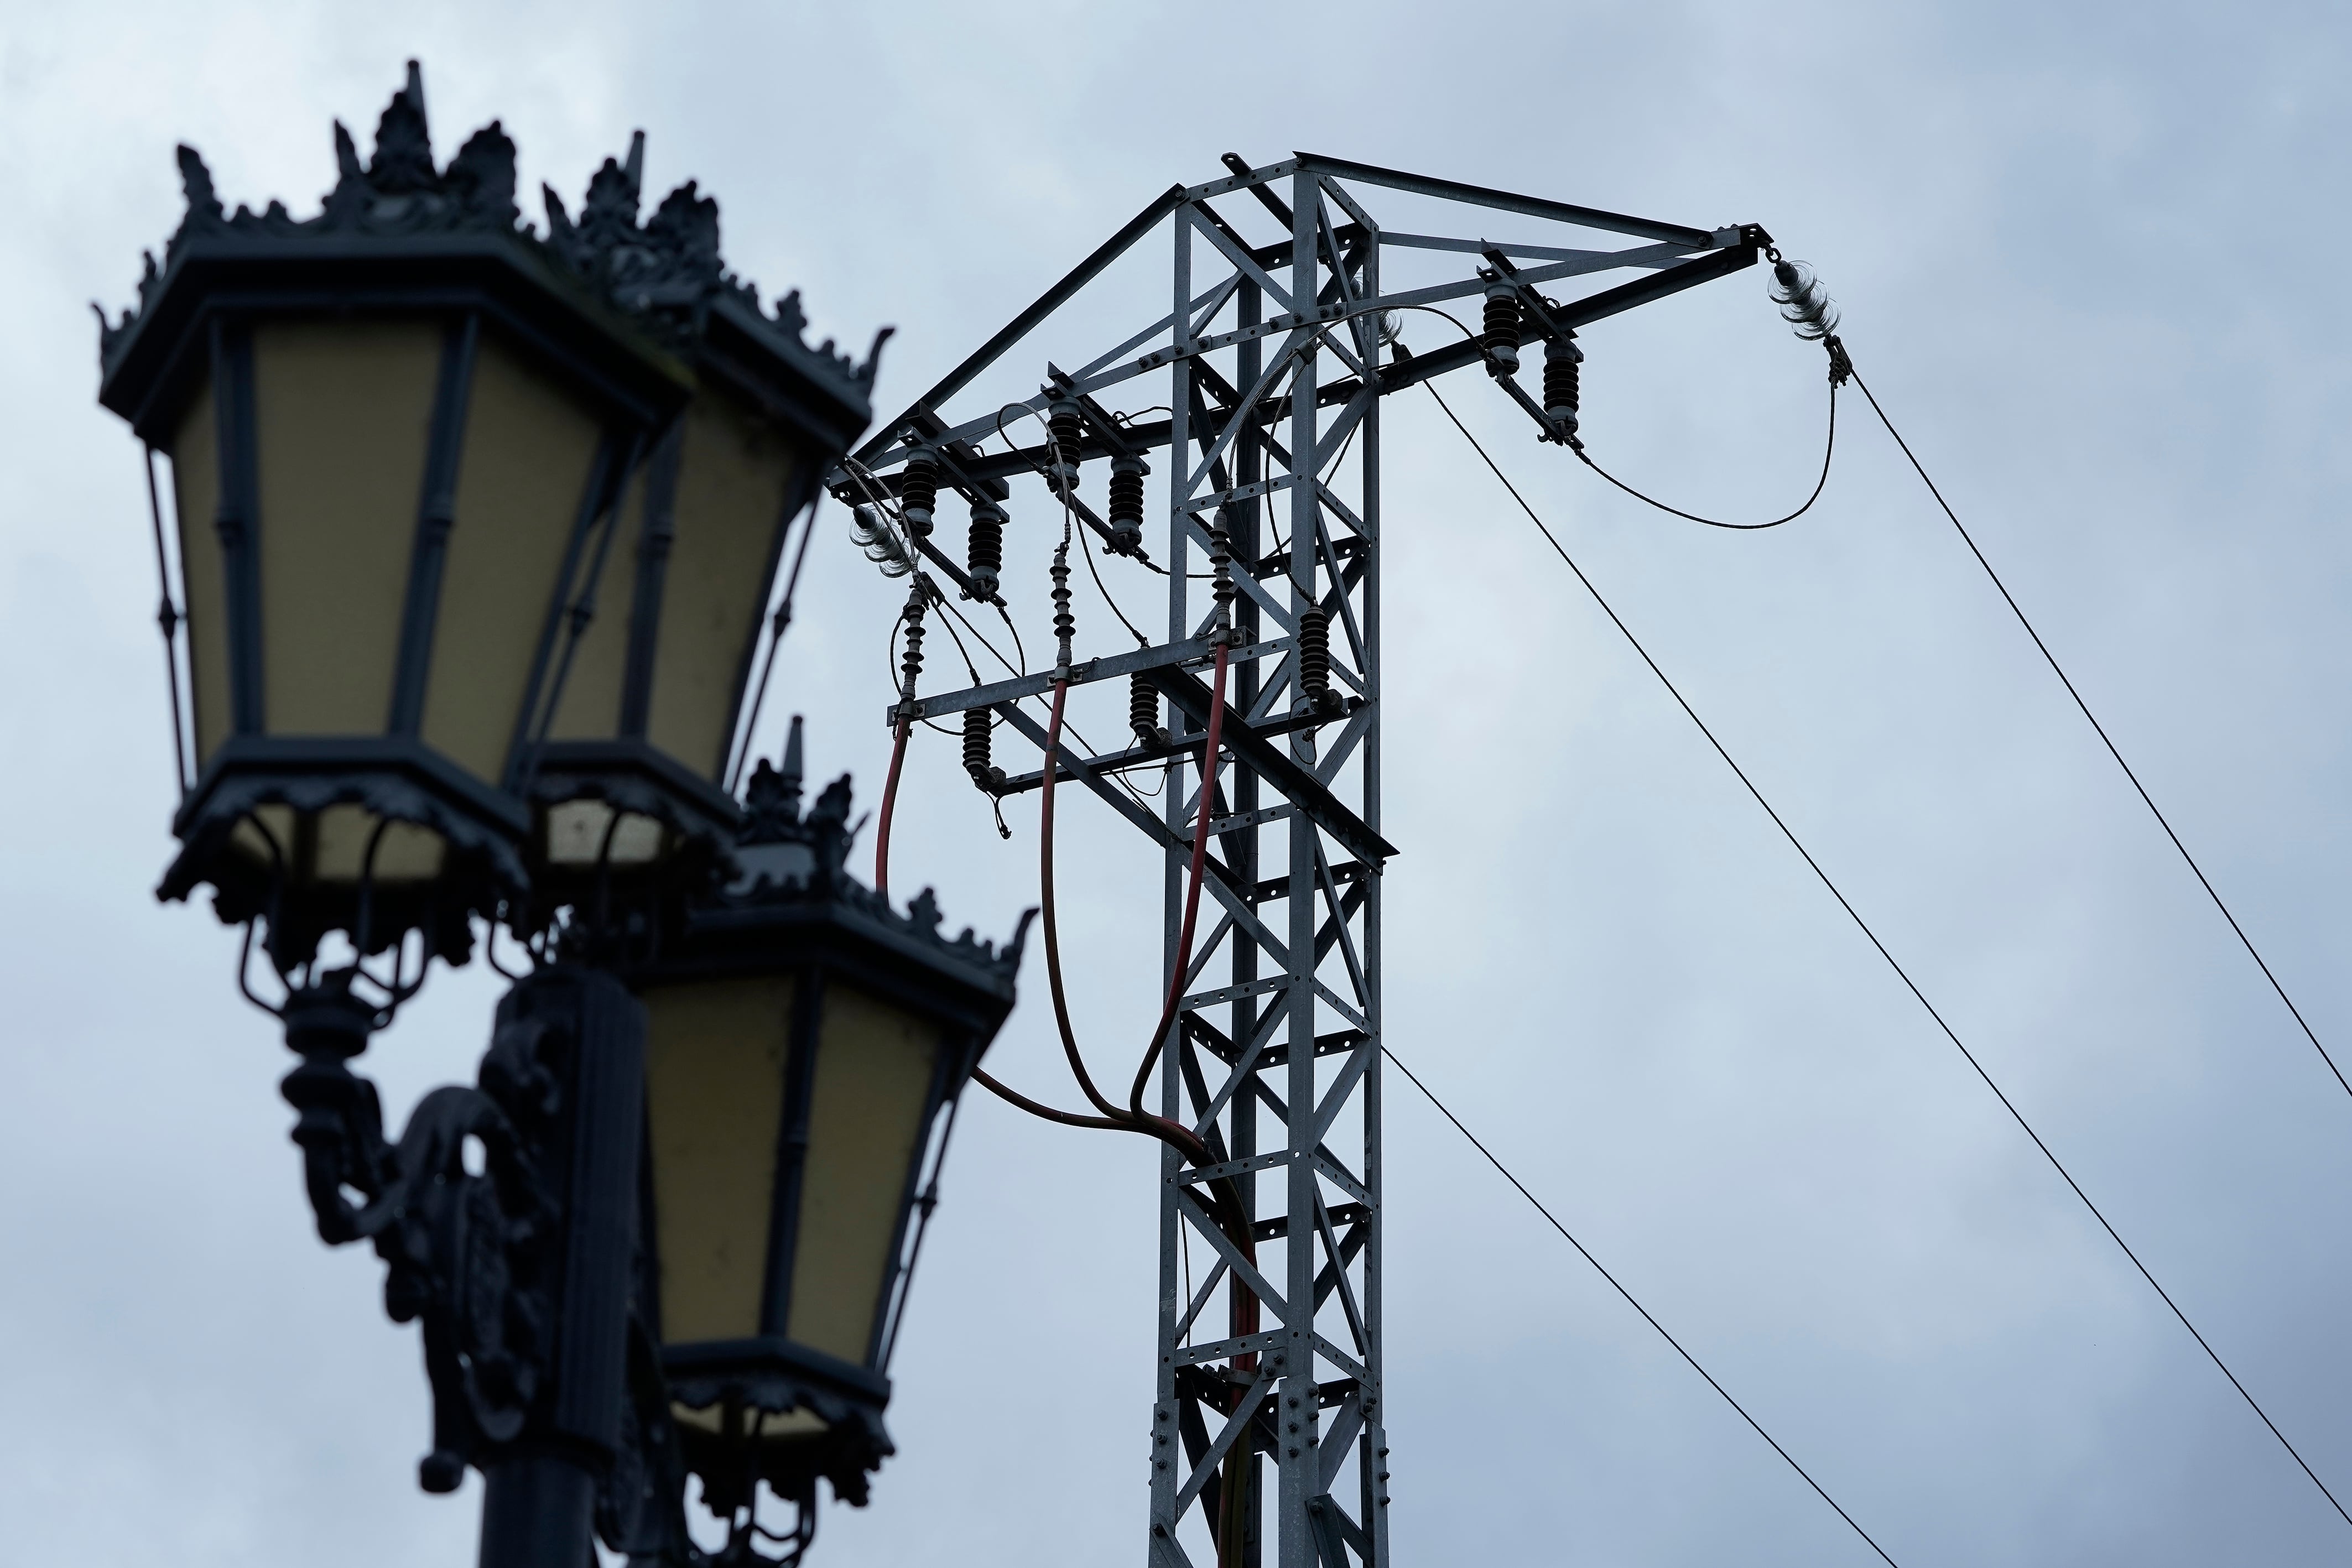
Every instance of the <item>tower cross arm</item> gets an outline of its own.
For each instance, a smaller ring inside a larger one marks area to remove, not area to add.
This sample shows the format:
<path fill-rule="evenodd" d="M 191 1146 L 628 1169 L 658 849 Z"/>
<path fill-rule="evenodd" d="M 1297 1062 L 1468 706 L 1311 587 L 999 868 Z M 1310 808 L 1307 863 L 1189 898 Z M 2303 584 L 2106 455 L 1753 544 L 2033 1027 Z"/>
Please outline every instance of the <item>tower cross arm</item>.
<path fill-rule="evenodd" d="M 1316 778 L 1243 719 L 1227 711 L 1223 721 L 1223 739 L 1234 757 L 1277 789 L 1297 810 L 1365 862 L 1377 866 L 1400 852 Z M 1209 687 L 1191 674 L 1171 664 L 1144 671 L 1145 677 L 1196 724 L 1205 726 L 1213 699 Z"/>

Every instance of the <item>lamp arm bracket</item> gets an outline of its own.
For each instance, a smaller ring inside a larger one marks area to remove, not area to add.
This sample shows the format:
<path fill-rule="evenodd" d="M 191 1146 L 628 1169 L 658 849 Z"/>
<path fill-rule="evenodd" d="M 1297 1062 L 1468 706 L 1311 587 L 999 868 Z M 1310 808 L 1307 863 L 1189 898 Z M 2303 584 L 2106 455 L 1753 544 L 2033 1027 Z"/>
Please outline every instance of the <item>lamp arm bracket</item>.
<path fill-rule="evenodd" d="M 420 1482 L 428 1491 L 452 1491 L 488 1448 L 518 1438 L 551 1376 L 559 1199 L 548 1183 L 544 1145 L 561 1098 L 547 1060 L 560 1031 L 540 1018 L 502 1023 L 481 1063 L 479 1087 L 442 1086 L 423 1096 L 396 1143 L 385 1140 L 378 1089 L 350 1070 L 373 1022 L 362 1005 L 353 1006 L 347 982 L 333 977 L 289 998 L 288 1040 L 303 1057 L 281 1088 L 299 1113 L 292 1136 L 303 1152 L 306 1185 L 321 1239 L 332 1246 L 369 1239 L 386 1266 L 383 1302 L 394 1322 L 418 1322 L 434 1405 L 433 1450 L 419 1463 Z"/>

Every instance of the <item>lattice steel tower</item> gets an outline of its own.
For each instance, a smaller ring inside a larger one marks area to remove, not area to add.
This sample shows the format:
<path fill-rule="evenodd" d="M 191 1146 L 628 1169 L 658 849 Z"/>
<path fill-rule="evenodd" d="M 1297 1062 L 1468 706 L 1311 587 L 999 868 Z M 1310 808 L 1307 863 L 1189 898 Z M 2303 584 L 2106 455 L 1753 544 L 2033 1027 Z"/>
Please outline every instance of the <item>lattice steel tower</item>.
<path fill-rule="evenodd" d="M 1212 690 L 1198 674 L 1226 640 L 1232 674 L 1202 885 L 1218 918 L 1195 946 L 1157 1080 L 1158 1113 L 1188 1124 L 1209 1151 L 1205 1167 L 1165 1149 L 1161 1181 L 1157 1393 L 1150 1421 L 1149 1554 L 1153 1568 L 1259 1568 L 1270 1542 L 1280 1568 L 1386 1568 L 1390 1559 L 1381 1333 L 1381 867 L 1397 851 L 1381 837 L 1381 399 L 1442 373 L 1479 366 L 1526 410 L 1544 439 L 1575 446 L 1579 327 L 1753 264 L 1770 240 L 1753 225 L 1704 231 L 1305 154 L 1165 193 L 830 476 L 835 495 L 882 517 L 949 602 L 996 606 L 1005 538 L 1041 554 L 1073 519 L 1078 542 L 1131 583 L 1144 569 L 1165 574 L 1165 642 L 915 701 L 890 719 L 969 714 L 966 758 L 977 784 L 1001 798 L 1039 788 L 1043 775 L 997 770 L 989 729 L 1045 746 L 1048 728 L 1029 707 L 1054 687 L 1129 678 L 1129 745 L 1093 753 L 1063 737 L 1056 778 L 1081 785 L 1165 851 L 1166 974 L 1176 968 Z M 1066 315 L 1087 286 L 1160 231 L 1173 235 L 1167 314 L 1071 372 L 1045 362 L 1035 392 L 990 407 L 973 384 Z M 1476 208 L 1473 235 L 1498 215 L 1647 241 L 1616 250 L 1383 230 L 1355 193 L 1368 187 L 1456 224 Z M 973 509 L 966 561 L 940 548 L 940 504 L 952 490 Z M 1563 302 L 1542 287 L 1622 269 L 1644 276 Z M 1035 477 L 1045 501 L 1014 527 L 1004 506 L 1015 477 Z M 1168 784 L 1157 815 L 1118 776 L 1163 770 Z M 1430 322 L 1447 346 L 1414 355 L 1398 340 L 1410 319 Z M 1223 627 L 1204 580 L 1230 557 L 1231 611 Z M 1519 387 L 1520 349 L 1541 343 L 1542 397 Z M 1165 533 L 1145 540 L 1146 476 L 1153 461 Z M 1449 300 L 1475 302 L 1477 329 L 1440 319 Z M 1164 394 L 1163 420 L 1113 412 Z"/>

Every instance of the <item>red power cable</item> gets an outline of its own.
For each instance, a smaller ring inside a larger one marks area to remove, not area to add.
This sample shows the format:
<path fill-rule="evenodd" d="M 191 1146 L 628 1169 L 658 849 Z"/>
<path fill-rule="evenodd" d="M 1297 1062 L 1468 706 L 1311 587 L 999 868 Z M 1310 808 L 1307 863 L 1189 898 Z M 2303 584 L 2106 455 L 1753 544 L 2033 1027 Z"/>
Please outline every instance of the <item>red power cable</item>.
<path fill-rule="evenodd" d="M 1202 785 L 1192 849 L 1188 888 L 1177 956 L 1163 1011 L 1130 1090 L 1130 1111 L 1142 1115 L 1141 1098 L 1148 1078 L 1173 1023 L 1185 982 L 1190 974 L 1199 899 L 1202 891 L 1225 705 L 1229 645 L 1222 643 L 1217 645 L 1212 698 L 1204 746 Z"/>
<path fill-rule="evenodd" d="M 887 898 L 888 891 L 887 867 L 890 835 L 896 800 L 911 726 L 910 720 L 902 717 L 896 727 L 894 745 L 880 810 L 877 832 L 874 881 L 876 891 Z"/>
<path fill-rule="evenodd" d="M 1043 764 L 1040 831 L 1040 891 L 1046 965 L 1056 1022 L 1070 1067 L 1087 1096 L 1104 1114 L 1098 1116 L 1063 1111 L 1023 1095 L 975 1065 L 972 1079 L 1008 1103 L 1042 1118 L 1072 1126 L 1139 1133 L 1169 1144 L 1197 1167 L 1214 1164 L 1213 1153 L 1199 1134 L 1177 1121 L 1142 1111 L 1140 1092 L 1171 1025 L 1192 963 L 1225 706 L 1229 650 L 1219 645 L 1204 749 L 1201 808 L 1197 814 L 1184 917 L 1181 925 L 1178 959 L 1162 1015 L 1136 1079 L 1129 1108 L 1118 1107 L 1100 1092 L 1085 1064 L 1071 1024 L 1060 959 L 1054 861 L 1055 794 L 1067 682 L 1056 680 Z M 875 870 L 876 889 L 887 895 L 888 851 L 898 789 L 911 726 L 903 718 L 896 727 L 892 758 L 877 823 Z M 1221 1229 L 1254 1261 L 1254 1239 L 1233 1182 L 1212 1182 L 1209 1198 Z M 1236 1300 L 1235 1313 L 1256 1322 L 1255 1296 L 1236 1283 L 1247 1304 Z"/>
<path fill-rule="evenodd" d="M 1054 874 L 1055 798 L 1059 743 L 1067 682 L 1056 679 L 1042 773 L 1040 834 L 1040 885 L 1043 934 L 1049 984 L 1058 1030 L 1072 1070 L 1087 1097 L 1103 1114 L 1126 1128 L 1156 1136 L 1173 1145 L 1196 1166 L 1212 1165 L 1213 1157 L 1199 1135 L 1178 1122 L 1135 1109 L 1123 1109 L 1108 1100 L 1095 1084 L 1084 1062 L 1070 1019 L 1059 953 L 1056 887 Z M 1189 962 L 1188 956 L 1179 966 L 1179 981 Z M 1213 707 L 1212 722 L 1218 723 L 1223 716 Z M 1183 944 L 1189 953 L 1189 928 Z"/>

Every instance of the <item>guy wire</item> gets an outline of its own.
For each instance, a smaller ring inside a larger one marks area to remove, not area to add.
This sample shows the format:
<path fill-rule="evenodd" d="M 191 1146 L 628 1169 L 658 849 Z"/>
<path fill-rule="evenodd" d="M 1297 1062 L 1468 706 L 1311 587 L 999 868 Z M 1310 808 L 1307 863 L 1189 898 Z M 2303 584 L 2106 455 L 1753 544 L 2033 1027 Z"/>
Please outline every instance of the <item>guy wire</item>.
<path fill-rule="evenodd" d="M 2138 1272 L 2347 1525 L 2352 1525 L 2351 1516 L 2124 1239 L 1826 873 L 1558 540 L 1538 514 L 1431 384 L 1424 382 L 1441 410 L 1499 480 L 1601 609 L 1662 684 L 1915 998 Z"/>
<path fill-rule="evenodd" d="M 1891 1568 L 1898 1567 L 1875 1541 L 1684 1346 L 1552 1213 L 1434 1093 L 1383 1042 L 1381 1051 L 1531 1206 L 1788 1465 Z"/>
<path fill-rule="evenodd" d="M 1853 378 L 1873 409 L 2017 620 L 2200 883 L 2338 1083 L 2351 1095 L 2352 1086 L 2220 894 L 2159 808 L 2000 578 L 1857 371 Z"/>

